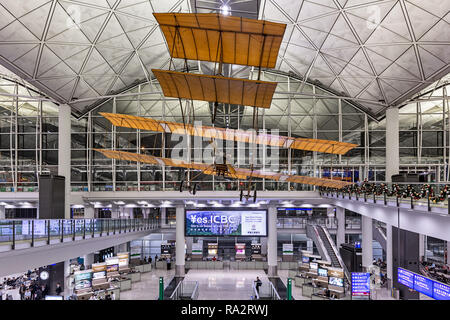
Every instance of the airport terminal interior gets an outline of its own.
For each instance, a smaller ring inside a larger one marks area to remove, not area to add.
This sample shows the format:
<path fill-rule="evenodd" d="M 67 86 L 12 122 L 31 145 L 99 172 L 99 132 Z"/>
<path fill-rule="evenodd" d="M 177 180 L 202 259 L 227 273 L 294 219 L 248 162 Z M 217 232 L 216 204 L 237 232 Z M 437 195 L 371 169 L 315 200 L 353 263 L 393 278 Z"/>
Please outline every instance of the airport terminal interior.
<path fill-rule="evenodd" d="M 426 0 L 0 0 L 0 300 L 450 300 L 450 74 L 450 1 Z"/>

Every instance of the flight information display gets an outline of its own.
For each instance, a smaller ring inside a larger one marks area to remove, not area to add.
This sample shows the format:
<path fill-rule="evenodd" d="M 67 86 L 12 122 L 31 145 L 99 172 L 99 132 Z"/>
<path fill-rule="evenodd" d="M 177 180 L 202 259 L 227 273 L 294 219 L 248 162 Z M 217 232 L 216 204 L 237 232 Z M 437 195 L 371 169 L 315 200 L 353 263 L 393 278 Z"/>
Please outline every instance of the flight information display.
<path fill-rule="evenodd" d="M 427 278 L 420 275 L 414 274 L 414 285 L 413 289 L 426 295 L 432 297 L 433 293 L 433 282 L 432 280 Z"/>
<path fill-rule="evenodd" d="M 440 283 L 434 281 L 433 284 L 433 298 L 437 300 L 450 300 L 450 286 Z"/>
<path fill-rule="evenodd" d="M 431 279 L 418 274 L 412 272 L 402 268 L 398 268 L 398 282 L 403 284 L 410 288 L 437 300 L 450 300 L 450 286 Z"/>
<path fill-rule="evenodd" d="M 222 210 L 186 210 L 186 215 L 185 232 L 186 236 L 267 236 L 267 210 L 244 210 L 240 211 Z"/>
<path fill-rule="evenodd" d="M 414 286 L 414 273 L 405 269 L 401 268 L 398 268 L 398 282 L 408 287 L 413 288 Z"/>
<path fill-rule="evenodd" d="M 352 296 L 370 296 L 370 273 L 353 273 L 351 274 L 352 284 Z"/>

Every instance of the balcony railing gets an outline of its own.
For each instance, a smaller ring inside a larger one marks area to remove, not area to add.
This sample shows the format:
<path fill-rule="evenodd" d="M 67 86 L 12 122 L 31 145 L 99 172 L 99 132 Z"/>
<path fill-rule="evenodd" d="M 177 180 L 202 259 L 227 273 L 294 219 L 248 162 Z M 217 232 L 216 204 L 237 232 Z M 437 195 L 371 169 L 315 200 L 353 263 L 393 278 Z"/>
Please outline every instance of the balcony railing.
<path fill-rule="evenodd" d="M 413 209 L 420 207 L 428 211 L 432 211 L 432 208 L 437 208 L 447 210 L 450 215 L 450 208 L 449 204 L 450 200 L 450 196 L 446 190 L 447 185 L 441 184 L 430 184 L 433 189 L 432 193 L 429 191 L 425 191 L 421 190 L 425 184 L 396 184 L 400 186 L 400 191 L 396 194 L 381 191 L 371 192 L 356 192 L 347 190 L 343 191 L 330 191 L 324 190 L 320 191 L 320 195 L 326 197 L 340 199 L 356 200 L 356 201 L 380 204 L 387 206 L 406 207 Z M 416 190 L 416 196 L 411 196 L 407 189 L 408 185 L 412 190 Z M 392 185 L 388 184 L 387 187 L 390 191 Z"/>
<path fill-rule="evenodd" d="M 277 228 L 284 229 L 305 229 L 308 223 L 313 224 L 317 224 L 325 227 L 329 229 L 337 229 L 337 219 L 333 217 L 277 217 Z"/>
<path fill-rule="evenodd" d="M 52 244 L 121 234 L 156 229 L 161 227 L 157 219 L 48 219 L 32 219 L 30 220 L 0 220 L 0 251 L 6 251 Z"/>

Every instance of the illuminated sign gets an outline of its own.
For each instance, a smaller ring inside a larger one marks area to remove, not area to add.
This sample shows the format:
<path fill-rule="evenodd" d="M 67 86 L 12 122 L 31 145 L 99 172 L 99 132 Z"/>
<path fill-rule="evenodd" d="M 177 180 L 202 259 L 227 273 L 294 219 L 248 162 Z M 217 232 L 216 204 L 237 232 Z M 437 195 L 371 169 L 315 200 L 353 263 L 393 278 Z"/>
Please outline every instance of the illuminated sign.
<path fill-rule="evenodd" d="M 370 296 L 370 273 L 352 273 L 351 275 L 352 287 L 352 296 Z"/>
<path fill-rule="evenodd" d="M 423 294 L 433 298 L 437 300 L 450 300 L 450 286 L 428 278 L 410 271 L 402 268 L 398 268 L 398 282 L 402 284 Z"/>
<path fill-rule="evenodd" d="M 221 210 L 186 210 L 186 222 L 185 224 L 186 236 L 267 236 L 267 214 L 266 210 L 247 210 L 243 211 Z"/>

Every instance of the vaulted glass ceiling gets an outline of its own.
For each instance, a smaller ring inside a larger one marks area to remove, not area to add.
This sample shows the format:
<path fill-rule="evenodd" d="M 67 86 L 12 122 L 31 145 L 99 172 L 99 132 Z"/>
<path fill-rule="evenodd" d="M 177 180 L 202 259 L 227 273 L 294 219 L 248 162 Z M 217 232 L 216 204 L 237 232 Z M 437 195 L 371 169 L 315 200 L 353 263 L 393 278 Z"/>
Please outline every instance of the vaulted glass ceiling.
<path fill-rule="evenodd" d="M 301 79 L 305 79 L 338 95 L 349 97 L 371 116 L 381 119 L 387 106 L 401 104 L 449 72 L 450 48 L 450 2 L 439 0 L 295 0 L 227 1 L 233 15 L 250 16 L 252 10 L 262 19 L 288 24 L 275 71 L 290 73 Z M 137 84 L 153 80 L 152 68 L 167 69 L 170 57 L 165 41 L 153 16 L 152 12 L 211 12 L 220 7 L 221 1 L 155 0 L 22 0 L 3 0 L 0 4 L 0 64 L 12 71 L 59 103 L 70 103 L 75 115 L 82 115 L 102 96 L 123 91 Z M 244 68 L 229 68 L 229 75 L 247 77 L 251 74 Z M 307 86 L 301 85 L 296 90 L 296 94 L 306 91 Z M 182 68 L 183 62 L 178 60 L 175 67 Z M 198 63 L 191 63 L 207 74 Z"/>

